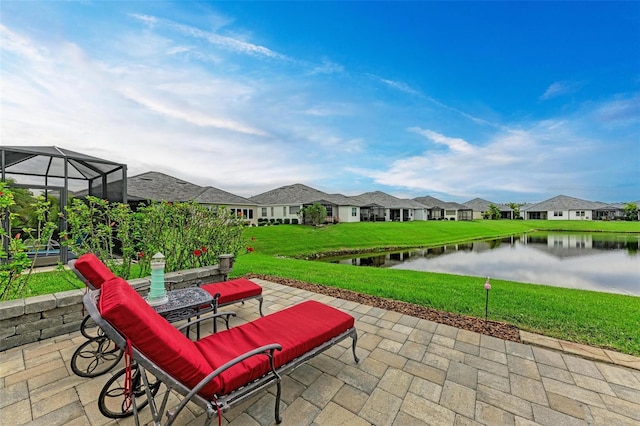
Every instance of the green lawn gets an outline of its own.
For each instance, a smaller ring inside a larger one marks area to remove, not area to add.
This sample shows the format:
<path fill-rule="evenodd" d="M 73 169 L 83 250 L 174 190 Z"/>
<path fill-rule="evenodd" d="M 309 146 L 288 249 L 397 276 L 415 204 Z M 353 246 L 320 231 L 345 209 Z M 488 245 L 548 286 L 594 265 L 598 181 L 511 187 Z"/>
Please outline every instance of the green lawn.
<path fill-rule="evenodd" d="M 363 293 L 414 303 L 445 311 L 484 318 L 485 291 L 483 285 L 486 278 L 390 269 L 366 268 L 303 260 L 318 255 L 378 250 L 394 248 L 430 247 L 471 240 L 495 238 L 537 230 L 618 232 L 640 233 L 640 222 L 553 221 L 502 221 L 447 222 L 443 221 L 393 223 L 386 222 L 342 224 L 316 228 L 296 225 L 286 225 L 246 228 L 247 246 L 254 248 L 253 252 L 240 255 L 236 260 L 232 274 L 233 278 L 249 273 L 264 274 L 357 291 Z M 489 309 L 489 319 L 511 323 L 524 330 L 562 339 L 608 348 L 640 356 L 640 297 L 578 290 L 492 279 Z M 71 273 L 35 274 L 30 283 L 30 295 L 43 294 L 84 286 Z"/>
<path fill-rule="evenodd" d="M 284 225 L 246 229 L 247 240 L 254 252 L 239 256 L 234 265 L 233 276 L 254 273 L 290 278 L 323 285 L 344 288 L 364 293 L 418 304 L 445 311 L 484 318 L 484 277 L 476 277 L 376 268 L 358 268 L 346 265 L 308 261 L 302 259 L 318 253 L 352 252 L 364 249 L 377 250 L 388 248 L 429 247 L 450 243 L 511 235 L 534 230 L 626 232 L 640 233 L 640 222 L 502 221 L 448 222 L 416 222 L 402 223 L 356 223 L 316 228 Z M 492 279 L 489 310 L 490 319 L 511 323 L 524 330 L 559 338 L 613 349 L 640 356 L 640 297 L 569 289 Z"/>

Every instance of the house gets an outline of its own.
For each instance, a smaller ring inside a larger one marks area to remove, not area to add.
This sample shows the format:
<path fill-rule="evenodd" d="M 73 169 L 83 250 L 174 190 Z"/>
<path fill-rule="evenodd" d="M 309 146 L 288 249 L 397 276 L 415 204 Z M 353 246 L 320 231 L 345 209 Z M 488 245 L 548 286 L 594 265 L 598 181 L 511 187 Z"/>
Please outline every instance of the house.
<path fill-rule="evenodd" d="M 485 218 L 483 215 L 489 211 L 491 203 L 500 209 L 501 219 L 514 219 L 514 210 L 510 207 L 508 205 L 489 202 L 489 201 L 480 198 L 476 198 L 461 204 L 465 206 L 472 209 L 473 213 L 473 220 Z"/>
<path fill-rule="evenodd" d="M 595 211 L 606 206 L 605 203 L 589 201 L 562 195 L 557 196 L 539 203 L 525 206 L 521 209 L 521 213 L 524 219 L 559 220 L 593 220 Z"/>
<path fill-rule="evenodd" d="M 207 206 L 224 206 L 230 210 L 232 214 L 243 217 L 247 224 L 257 226 L 257 212 L 258 206 L 254 203 L 247 199 L 214 187 L 205 187 L 203 192 L 202 192 L 192 200 L 198 203 Z"/>
<path fill-rule="evenodd" d="M 166 174 L 159 172 L 151 171 L 127 178 L 126 186 L 128 203 L 134 207 L 138 204 L 153 201 L 183 202 L 192 201 L 211 207 L 216 206 L 223 206 L 231 210 L 235 214 L 241 215 L 249 225 L 257 225 L 257 219 L 256 215 L 257 205 L 253 202 L 247 199 L 225 191 L 209 186 L 203 187 Z M 121 185 L 119 181 L 108 183 L 107 188 L 113 186 L 117 188 Z M 86 196 L 86 190 L 73 194 L 77 197 Z"/>
<path fill-rule="evenodd" d="M 360 222 L 360 203 L 354 199 L 340 194 L 329 194 L 299 183 L 291 185 L 283 186 L 249 198 L 253 202 L 259 206 L 258 219 L 277 220 L 299 220 L 299 212 L 306 207 L 318 203 L 325 207 L 327 211 L 327 221 L 332 223 L 343 222 Z"/>
<path fill-rule="evenodd" d="M 465 205 L 453 202 L 446 202 L 430 196 L 425 196 L 412 199 L 425 206 L 428 211 L 428 220 L 473 220 L 473 210 Z"/>
<path fill-rule="evenodd" d="M 427 214 L 426 208 L 422 205 L 412 200 L 398 198 L 389 194 L 379 191 L 365 193 L 350 197 L 362 203 L 360 210 L 360 221 L 398 221 L 402 222 L 416 220 L 426 220 Z"/>
<path fill-rule="evenodd" d="M 594 219 L 601 220 L 626 220 L 626 215 L 625 208 L 628 203 L 615 203 L 611 204 L 608 204 L 595 210 L 594 211 Z M 640 200 L 635 202 L 631 202 L 631 204 L 634 204 L 638 207 L 640 207 Z M 640 220 L 640 211 L 639 209 L 637 220 Z"/>

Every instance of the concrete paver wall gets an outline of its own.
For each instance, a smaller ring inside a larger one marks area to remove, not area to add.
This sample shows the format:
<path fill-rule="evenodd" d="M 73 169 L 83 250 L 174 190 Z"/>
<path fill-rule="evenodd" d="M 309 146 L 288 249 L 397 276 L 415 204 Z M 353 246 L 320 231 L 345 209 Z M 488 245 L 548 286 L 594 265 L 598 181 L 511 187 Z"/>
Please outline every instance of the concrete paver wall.
<path fill-rule="evenodd" d="M 84 317 L 82 302 L 85 290 L 77 289 L 63 292 L 3 302 L 0 302 L 0 351 L 79 330 L 82 321 Z M 218 282 L 226 280 L 228 271 L 222 270 L 216 265 L 198 268 L 165 274 L 165 281 L 174 289 L 182 288 L 196 285 L 197 280 L 206 283 Z M 145 295 L 149 291 L 150 277 L 128 281 L 141 294 Z"/>

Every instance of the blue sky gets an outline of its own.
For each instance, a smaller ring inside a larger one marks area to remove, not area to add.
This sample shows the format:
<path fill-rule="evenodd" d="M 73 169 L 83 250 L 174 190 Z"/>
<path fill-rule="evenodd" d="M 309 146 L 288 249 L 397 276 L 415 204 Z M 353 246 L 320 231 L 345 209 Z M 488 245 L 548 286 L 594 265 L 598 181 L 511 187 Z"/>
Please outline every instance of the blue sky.
<path fill-rule="evenodd" d="M 209 185 L 247 197 L 284 185 L 300 182 L 327 192 L 355 195 L 377 189 L 403 198 L 431 195 L 444 200 L 462 202 L 479 197 L 495 202 L 537 202 L 562 194 L 594 201 L 615 202 L 640 200 L 640 2 L 223 2 L 97 1 L 0 2 L 0 135 L 3 145 L 53 145 L 128 164 L 130 176 L 154 169 L 202 185 Z"/>

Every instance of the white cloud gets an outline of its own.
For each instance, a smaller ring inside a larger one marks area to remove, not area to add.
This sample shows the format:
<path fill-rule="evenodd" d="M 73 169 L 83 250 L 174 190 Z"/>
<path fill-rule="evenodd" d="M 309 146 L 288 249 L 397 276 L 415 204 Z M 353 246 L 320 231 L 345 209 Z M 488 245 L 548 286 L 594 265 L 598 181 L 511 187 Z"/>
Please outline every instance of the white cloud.
<path fill-rule="evenodd" d="M 413 127 L 408 129 L 409 131 L 417 133 L 422 135 L 436 143 L 441 144 L 446 146 L 453 151 L 463 152 L 467 153 L 471 153 L 474 151 L 474 147 L 464 140 L 460 138 L 456 138 L 448 137 L 428 129 L 422 129 L 418 127 Z"/>
<path fill-rule="evenodd" d="M 544 94 L 540 96 L 540 100 L 546 100 L 565 95 L 575 93 L 581 88 L 583 84 L 579 82 L 563 81 L 559 81 L 551 84 L 546 90 Z"/>
<path fill-rule="evenodd" d="M 0 45 L 1 49 L 15 54 L 28 60 L 36 62 L 40 61 L 46 53 L 32 43 L 29 39 L 18 34 L 5 26 L 0 24 Z"/>
<path fill-rule="evenodd" d="M 584 170 L 574 165 L 590 151 L 590 141 L 572 134 L 573 130 L 567 123 L 555 121 L 537 122 L 526 130 L 499 131 L 484 144 L 473 144 L 460 138 L 446 136 L 431 130 L 414 127 L 406 130 L 425 136 L 429 140 L 448 149 L 428 149 L 421 154 L 393 161 L 386 169 L 351 168 L 352 172 L 371 178 L 379 185 L 408 189 L 414 192 L 430 194 L 441 193 L 460 198 L 474 197 L 491 192 L 520 193 L 525 197 L 530 194 L 543 193 L 579 179 Z"/>
<path fill-rule="evenodd" d="M 193 108 L 189 108 L 185 105 L 173 105 L 169 102 L 154 96 L 140 93 L 133 89 L 124 88 L 121 92 L 126 98 L 138 103 L 148 109 L 169 118 L 182 120 L 188 123 L 204 127 L 213 127 L 258 136 L 268 136 L 267 132 L 231 119 L 211 115 Z"/>
<path fill-rule="evenodd" d="M 598 119 L 604 122 L 614 123 L 624 125 L 624 124 L 637 123 L 640 121 L 640 95 L 636 95 L 627 98 L 617 99 L 607 102 L 598 107 L 596 111 L 596 115 Z"/>
<path fill-rule="evenodd" d="M 113 39 L 98 46 L 84 39 L 43 39 L 5 25 L 0 26 L 0 94 L 2 143 L 14 145 L 55 145 L 128 164 L 131 175 L 155 169 L 203 185 L 211 185 L 246 196 L 298 181 L 319 187 L 331 181 L 333 192 L 347 192 L 352 187 L 420 195 L 436 192 L 459 198 L 481 196 L 489 193 L 524 194 L 562 193 L 581 196 L 566 189 L 598 184 L 593 169 L 612 176 L 622 168 L 619 161 L 605 164 L 598 155 L 588 156 L 601 146 L 604 151 L 615 142 L 624 148 L 637 132 L 625 126 L 638 122 L 638 96 L 620 96 L 603 103 L 586 105 L 572 115 L 535 122 L 514 121 L 504 126 L 499 119 L 488 120 L 466 107 L 456 108 L 424 94 L 408 84 L 367 74 L 354 74 L 329 59 L 301 60 L 279 53 L 228 27 L 230 21 L 209 21 L 215 29 L 205 31 L 190 25 L 146 15 L 135 15 L 136 24 L 112 35 Z M 616 140 L 606 138 L 605 126 L 620 129 Z M 567 86 L 550 87 L 548 97 L 559 95 Z M 621 155 L 616 158 L 632 163 L 632 155 Z"/>
<path fill-rule="evenodd" d="M 380 77 L 375 75 L 368 74 L 373 78 L 396 90 L 412 95 L 417 96 L 422 96 L 422 93 L 418 90 L 414 89 L 404 82 L 391 80 Z"/>
<path fill-rule="evenodd" d="M 326 58 L 325 57 L 322 61 L 321 65 L 312 66 L 312 70 L 310 74 L 312 75 L 319 74 L 331 74 L 344 72 L 344 67 L 341 65 L 333 62 Z"/>

